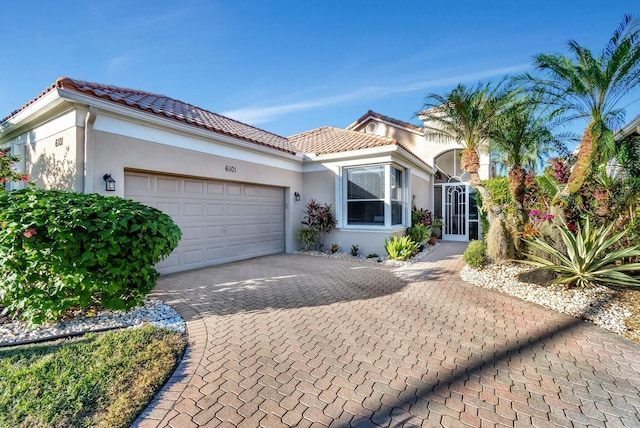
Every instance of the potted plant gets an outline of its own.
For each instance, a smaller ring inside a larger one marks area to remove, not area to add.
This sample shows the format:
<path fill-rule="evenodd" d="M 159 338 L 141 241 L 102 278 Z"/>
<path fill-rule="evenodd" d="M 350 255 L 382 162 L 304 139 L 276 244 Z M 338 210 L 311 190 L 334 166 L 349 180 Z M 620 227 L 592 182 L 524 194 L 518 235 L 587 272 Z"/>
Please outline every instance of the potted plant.
<path fill-rule="evenodd" d="M 442 229 L 444 226 L 444 224 L 442 220 L 442 217 L 436 217 L 431 225 L 431 230 L 432 234 L 436 236 L 436 238 L 441 238 L 442 234 Z"/>

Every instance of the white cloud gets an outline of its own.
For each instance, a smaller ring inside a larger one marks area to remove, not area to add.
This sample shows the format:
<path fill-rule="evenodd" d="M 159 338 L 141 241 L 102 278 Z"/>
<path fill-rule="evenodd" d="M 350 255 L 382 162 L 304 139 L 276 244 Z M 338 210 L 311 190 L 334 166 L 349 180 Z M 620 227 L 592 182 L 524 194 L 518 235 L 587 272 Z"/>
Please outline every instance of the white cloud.
<path fill-rule="evenodd" d="M 117 57 L 109 59 L 107 62 L 107 69 L 110 71 L 117 71 L 123 68 L 128 63 L 133 59 L 133 55 L 129 53 L 125 54 Z"/>
<path fill-rule="evenodd" d="M 254 106 L 226 111 L 220 114 L 255 125 L 269 122 L 279 117 L 293 112 L 304 111 L 341 104 L 357 100 L 381 98 L 393 94 L 420 91 L 474 81 L 514 73 L 522 72 L 529 68 L 531 64 L 522 64 L 514 66 L 507 67 L 436 79 L 417 81 L 395 86 L 375 86 L 365 87 L 341 94 L 285 104 L 268 106 Z"/>

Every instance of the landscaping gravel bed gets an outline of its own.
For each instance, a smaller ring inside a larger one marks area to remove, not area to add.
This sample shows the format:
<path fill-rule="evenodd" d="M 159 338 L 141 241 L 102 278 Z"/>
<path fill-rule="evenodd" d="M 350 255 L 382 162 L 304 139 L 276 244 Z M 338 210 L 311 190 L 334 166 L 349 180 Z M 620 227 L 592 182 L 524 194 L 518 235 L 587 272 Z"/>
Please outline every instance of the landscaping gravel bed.
<path fill-rule="evenodd" d="M 634 331 L 630 326 L 629 319 L 633 316 L 638 316 L 633 312 L 638 309 L 633 306 L 628 293 L 623 290 L 601 286 L 585 288 L 568 288 L 562 285 L 540 285 L 518 281 L 518 275 L 532 271 L 532 267 L 516 264 L 491 264 L 479 270 L 466 266 L 461 270 L 460 275 L 463 280 L 475 285 L 499 291 L 531 302 L 536 303 L 560 312 L 587 320 L 603 328 L 636 341 L 640 338 L 640 332 Z M 635 294 L 636 290 L 627 290 Z"/>
<path fill-rule="evenodd" d="M 158 300 L 146 298 L 143 306 L 126 311 L 113 311 L 104 309 L 98 310 L 90 308 L 76 311 L 68 316 L 65 320 L 55 323 L 45 323 L 29 330 L 26 323 L 5 318 L 0 323 L 0 346 L 25 342 L 35 341 L 93 331 L 115 328 L 134 328 L 149 324 L 178 331 L 184 334 L 186 327 L 185 322 L 175 310 Z"/>
<path fill-rule="evenodd" d="M 363 255 L 354 256 L 349 253 L 343 252 L 338 252 L 334 253 L 318 251 L 298 251 L 298 254 L 321 257 L 346 260 L 355 260 L 375 264 L 380 263 L 391 266 L 398 267 L 409 265 L 419 262 L 424 257 L 431 251 L 439 246 L 439 241 L 432 245 L 425 245 L 422 251 L 405 261 L 389 260 L 386 256 L 380 255 L 375 255 L 375 257 L 370 257 Z"/>

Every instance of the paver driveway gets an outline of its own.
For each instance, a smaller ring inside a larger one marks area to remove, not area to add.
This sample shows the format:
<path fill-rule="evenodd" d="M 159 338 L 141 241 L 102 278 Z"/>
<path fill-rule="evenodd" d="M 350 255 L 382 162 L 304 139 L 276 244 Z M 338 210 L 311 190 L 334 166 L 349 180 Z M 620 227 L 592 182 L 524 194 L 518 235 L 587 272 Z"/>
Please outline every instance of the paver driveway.
<path fill-rule="evenodd" d="M 164 277 L 154 294 L 175 307 L 188 322 L 190 348 L 171 380 L 134 426 L 245 426 L 249 427 L 312 426 L 567 426 L 640 427 L 640 346 L 590 324 L 520 300 L 461 282 L 458 275 L 464 244 L 443 243 L 419 263 L 403 268 L 298 255 L 279 255 Z"/>

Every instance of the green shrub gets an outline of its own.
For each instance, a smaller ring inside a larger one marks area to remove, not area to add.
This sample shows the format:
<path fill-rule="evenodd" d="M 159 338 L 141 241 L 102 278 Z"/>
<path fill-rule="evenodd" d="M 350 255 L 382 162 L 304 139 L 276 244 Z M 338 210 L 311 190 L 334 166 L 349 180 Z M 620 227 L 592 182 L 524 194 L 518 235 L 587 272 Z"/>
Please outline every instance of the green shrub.
<path fill-rule="evenodd" d="M 484 207 L 482 197 L 480 192 L 474 192 L 475 196 L 474 197 L 478 208 L 479 216 L 479 221 L 482 232 L 482 238 L 485 239 L 490 227 L 490 224 L 488 220 L 487 211 Z"/>
<path fill-rule="evenodd" d="M 393 236 L 385 240 L 385 249 L 387 253 L 390 260 L 395 260 L 404 261 L 411 257 L 414 252 L 419 248 L 419 244 L 415 242 L 408 236 L 404 236 L 400 237 L 396 236 Z"/>
<path fill-rule="evenodd" d="M 59 318 L 69 309 L 89 306 L 98 303 L 109 309 L 126 309 L 141 304 L 142 298 L 154 288 L 158 274 L 153 266 L 169 255 L 181 239 L 181 232 L 169 216 L 158 210 L 133 201 L 115 197 L 51 190 L 28 189 L 0 194 L 0 258 L 3 262 L 0 266 L 0 303 L 11 313 L 33 323 Z"/>
<path fill-rule="evenodd" d="M 353 244 L 351 248 L 350 253 L 352 256 L 357 257 L 359 252 L 359 248 L 358 245 Z"/>
<path fill-rule="evenodd" d="M 410 228 L 409 229 L 409 237 L 415 242 L 419 244 L 428 241 L 431 236 L 432 231 L 431 228 L 421 224 L 417 224 Z"/>
<path fill-rule="evenodd" d="M 526 254 L 528 259 L 520 262 L 559 274 L 552 282 L 557 284 L 576 285 L 580 287 L 611 284 L 633 286 L 640 286 L 640 281 L 624 272 L 640 272 L 640 263 L 619 264 L 623 259 L 640 256 L 640 247 L 634 246 L 614 250 L 610 249 L 625 236 L 626 231 L 612 233 L 614 223 L 596 228 L 592 228 L 588 219 L 583 227 L 578 229 L 575 234 L 562 222 L 557 228 L 566 247 L 566 254 L 538 237 L 527 240 L 527 244 L 532 248 L 547 254 L 552 261 L 534 254 Z"/>
<path fill-rule="evenodd" d="M 485 188 L 489 193 L 491 197 L 493 204 L 500 206 L 511 203 L 511 197 L 509 189 L 509 182 L 507 177 L 503 177 L 499 176 L 483 181 L 482 183 Z"/>
<path fill-rule="evenodd" d="M 318 232 L 309 228 L 305 227 L 298 230 L 297 233 L 297 239 L 303 246 L 305 251 L 307 251 L 313 246 L 317 243 L 318 237 Z"/>
<path fill-rule="evenodd" d="M 486 260 L 486 245 L 484 241 L 474 241 L 476 240 L 470 242 L 467 248 L 463 254 L 463 260 L 471 267 L 477 269 L 481 269 Z"/>

